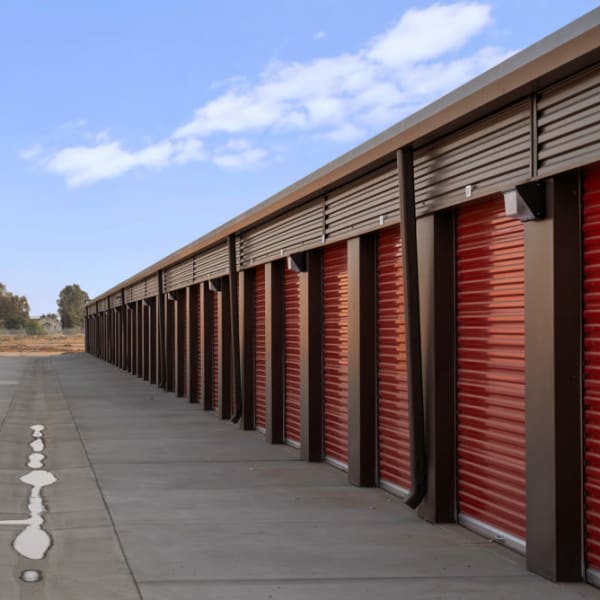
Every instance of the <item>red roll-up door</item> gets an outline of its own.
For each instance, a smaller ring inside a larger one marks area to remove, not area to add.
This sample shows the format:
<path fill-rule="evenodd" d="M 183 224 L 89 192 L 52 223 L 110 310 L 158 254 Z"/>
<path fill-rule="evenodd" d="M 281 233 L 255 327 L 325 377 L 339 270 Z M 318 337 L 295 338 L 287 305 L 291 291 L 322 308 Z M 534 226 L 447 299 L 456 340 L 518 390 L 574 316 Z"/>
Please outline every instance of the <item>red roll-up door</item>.
<path fill-rule="evenodd" d="M 584 420 L 585 427 L 585 536 L 586 562 L 588 569 L 600 572 L 600 164 L 587 168 L 584 175 L 583 212 L 584 278 Z"/>
<path fill-rule="evenodd" d="M 346 469 L 348 460 L 348 296 L 347 253 L 345 242 L 326 247 L 324 251 L 323 274 L 324 316 L 324 355 L 323 359 L 324 373 L 324 422 L 325 456 L 328 461 Z"/>
<path fill-rule="evenodd" d="M 256 267 L 255 276 L 255 423 L 258 428 L 266 429 L 266 407 L 265 344 L 265 275 L 264 266 Z"/>
<path fill-rule="evenodd" d="M 402 250 L 399 226 L 380 231 L 378 242 L 377 284 L 378 318 L 378 453 L 380 485 L 398 493 L 406 493 L 410 488 L 410 443 L 409 432 L 404 299 L 402 261 Z"/>
<path fill-rule="evenodd" d="M 286 268 L 284 279 L 285 313 L 285 360 L 284 364 L 285 372 L 285 440 L 295 445 L 300 443 L 300 309 L 299 286 L 299 274 Z"/>
<path fill-rule="evenodd" d="M 524 300 L 524 227 L 518 220 L 505 217 L 502 197 L 463 206 L 459 209 L 457 220 L 457 346 L 458 460 L 458 504 L 460 520 L 467 525 L 494 535 L 504 537 L 509 544 L 522 549 L 526 534 L 525 495 L 525 349 Z"/>
<path fill-rule="evenodd" d="M 219 335 L 219 329 L 218 325 L 219 321 L 219 296 L 218 292 L 211 292 L 212 310 L 212 394 L 212 410 L 218 410 L 219 406 L 219 364 L 220 358 Z"/>

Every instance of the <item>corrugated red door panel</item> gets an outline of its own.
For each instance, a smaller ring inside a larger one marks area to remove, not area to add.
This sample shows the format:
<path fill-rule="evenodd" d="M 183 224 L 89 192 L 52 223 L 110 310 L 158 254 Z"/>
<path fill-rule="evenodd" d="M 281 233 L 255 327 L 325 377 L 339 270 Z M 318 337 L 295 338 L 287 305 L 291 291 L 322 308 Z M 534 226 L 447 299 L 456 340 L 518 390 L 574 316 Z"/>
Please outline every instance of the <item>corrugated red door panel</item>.
<path fill-rule="evenodd" d="M 585 508 L 586 560 L 588 568 L 600 571 L 600 163 L 585 170 L 583 189 L 583 240 L 584 262 L 584 316 L 584 409 L 585 443 Z"/>
<path fill-rule="evenodd" d="M 264 429 L 266 426 L 266 399 L 265 352 L 265 275 L 264 266 L 258 266 L 255 272 L 255 420 L 256 426 Z"/>
<path fill-rule="evenodd" d="M 387 484 L 405 491 L 410 489 L 410 441 L 409 437 L 404 297 L 403 292 L 402 251 L 399 227 L 394 227 L 380 232 L 378 240 L 377 275 L 378 345 L 378 444 L 379 478 L 382 484 Z"/>
<path fill-rule="evenodd" d="M 219 320 L 219 296 L 218 292 L 211 292 L 212 310 L 212 406 L 213 410 L 218 410 L 219 406 L 219 359 L 220 361 L 219 330 L 218 326 Z"/>
<path fill-rule="evenodd" d="M 323 260 L 324 329 L 323 334 L 324 343 L 323 370 L 325 457 L 346 466 L 348 461 L 348 290 L 347 259 L 346 242 L 326 247 L 324 251 Z"/>
<path fill-rule="evenodd" d="M 299 285 L 299 274 L 286 268 L 284 277 L 285 319 L 285 439 L 294 443 L 300 444 L 300 308 Z"/>
<path fill-rule="evenodd" d="M 457 321 L 458 485 L 458 504 L 460 513 L 523 540 L 526 536 L 525 506 L 525 346 L 524 305 L 524 227 L 518 220 L 505 217 L 503 200 L 499 198 L 459 207 L 457 221 Z"/>

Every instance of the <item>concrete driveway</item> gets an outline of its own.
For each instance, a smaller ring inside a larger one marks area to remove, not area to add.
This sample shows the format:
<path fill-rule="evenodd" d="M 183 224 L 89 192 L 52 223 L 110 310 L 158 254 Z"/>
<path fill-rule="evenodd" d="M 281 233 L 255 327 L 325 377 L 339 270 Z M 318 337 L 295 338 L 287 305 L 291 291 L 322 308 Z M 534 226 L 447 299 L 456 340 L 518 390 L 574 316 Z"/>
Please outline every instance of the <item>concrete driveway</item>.
<path fill-rule="evenodd" d="M 295 448 L 267 445 L 260 433 L 240 431 L 237 427 L 90 356 L 80 354 L 40 358 L 0 357 L 0 521 L 27 520 L 32 489 L 19 478 L 37 468 L 26 466 L 32 451 L 32 425 L 44 425 L 43 469 L 57 479 L 42 490 L 44 529 L 53 542 L 41 560 L 19 554 L 12 546 L 25 524 L 0 524 L 0 600 L 130 600 L 212 600 L 305 599 L 334 600 L 485 599 L 600 599 L 600 591 L 584 584 L 557 585 L 526 572 L 523 557 L 455 525 L 431 525 L 420 520 L 396 498 L 379 489 L 356 488 L 347 484 L 345 474 L 327 465 L 301 462 Z M 25 571 L 36 572 L 42 580 L 29 584 L 20 579 Z"/>

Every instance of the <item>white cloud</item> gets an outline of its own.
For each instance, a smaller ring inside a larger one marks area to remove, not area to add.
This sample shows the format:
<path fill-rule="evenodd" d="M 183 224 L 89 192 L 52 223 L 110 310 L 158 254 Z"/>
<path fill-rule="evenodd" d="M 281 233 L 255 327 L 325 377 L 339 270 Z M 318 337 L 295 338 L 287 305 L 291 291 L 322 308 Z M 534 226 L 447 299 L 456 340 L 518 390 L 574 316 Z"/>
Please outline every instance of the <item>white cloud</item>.
<path fill-rule="evenodd" d="M 490 5 L 479 2 L 455 2 L 406 11 L 397 23 L 353 53 L 318 58 L 305 62 L 270 62 L 255 80 L 239 77 L 224 79 L 214 89 L 215 97 L 196 109 L 191 119 L 184 123 L 165 139 L 137 150 L 126 150 L 120 142 L 112 141 L 106 131 L 96 134 L 92 144 L 64 148 L 39 161 L 42 149 L 20 153 L 25 160 L 36 160 L 49 171 L 63 175 L 70 186 L 82 185 L 122 174 L 136 168 L 160 169 L 170 165 L 206 160 L 222 168 L 250 168 L 264 164 L 268 156 L 267 150 L 254 144 L 251 137 L 259 133 L 273 147 L 292 132 L 311 132 L 318 138 L 341 144 L 356 142 L 377 132 L 507 57 L 510 53 L 503 49 L 483 45 L 468 54 L 458 55 L 458 51 L 492 24 Z M 314 37 L 321 40 L 325 32 L 318 32 Z"/>
<path fill-rule="evenodd" d="M 33 160 L 40 156 L 43 151 L 41 144 L 35 144 L 31 146 L 22 150 L 19 154 L 20 158 L 27 161 Z"/>
<path fill-rule="evenodd" d="M 70 147 L 59 151 L 44 161 L 45 168 L 50 172 L 59 174 L 65 177 L 68 186 L 75 187 L 118 176 L 123 174 L 135 168 L 143 167 L 153 169 L 159 169 L 174 163 L 184 163 L 203 158 L 201 142 L 197 140 L 187 140 L 180 142 L 166 140 L 156 144 L 150 145 L 136 152 L 124 150 L 120 142 L 107 142 L 92 147 L 86 146 Z"/>
<path fill-rule="evenodd" d="M 409 9 L 395 26 L 374 40 L 367 52 L 368 58 L 383 64 L 393 66 L 409 64 L 436 58 L 447 52 L 459 49 L 472 37 L 492 23 L 490 5 L 471 2 L 460 2 L 447 5 L 435 4 L 423 10 Z"/>
<path fill-rule="evenodd" d="M 212 159 L 216 165 L 224 168 L 237 169 L 251 168 L 261 165 L 267 154 L 264 150 L 254 146 L 245 139 L 234 139 L 218 149 Z"/>
<path fill-rule="evenodd" d="M 110 135 L 108 131 L 106 130 L 101 130 L 93 135 L 94 140 L 99 143 L 106 142 L 110 141 Z"/>
<path fill-rule="evenodd" d="M 446 5 L 436 4 L 421 10 L 411 9 L 390 29 L 372 40 L 358 52 L 314 59 L 308 62 L 271 62 L 254 83 L 237 78 L 226 91 L 197 109 L 192 119 L 175 131 L 174 138 L 199 137 L 204 139 L 216 134 L 247 135 L 257 132 L 282 133 L 298 130 L 340 129 L 342 124 L 351 124 L 354 131 L 363 130 L 365 134 L 372 133 L 407 114 L 406 107 L 421 106 L 499 62 L 510 53 L 501 49 L 484 47 L 467 56 L 443 59 L 462 47 L 492 23 L 490 5 L 474 2 L 460 2 Z M 345 141 L 357 139 L 349 135 L 327 136 L 331 139 Z"/>
<path fill-rule="evenodd" d="M 336 142 L 354 142 L 365 137 L 365 130 L 358 127 L 350 123 L 341 125 L 337 128 L 325 133 L 325 137 L 330 140 Z"/>

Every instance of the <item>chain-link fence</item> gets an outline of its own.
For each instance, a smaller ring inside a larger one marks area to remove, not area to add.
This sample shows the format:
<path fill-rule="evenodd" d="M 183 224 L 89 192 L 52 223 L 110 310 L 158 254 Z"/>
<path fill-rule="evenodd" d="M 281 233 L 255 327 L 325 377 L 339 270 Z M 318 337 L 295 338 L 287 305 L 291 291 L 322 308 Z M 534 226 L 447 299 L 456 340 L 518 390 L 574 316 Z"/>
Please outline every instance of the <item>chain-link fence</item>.
<path fill-rule="evenodd" d="M 37 330 L 29 329 L 8 329 L 0 328 L 0 336 L 5 337 L 12 337 L 19 338 L 33 336 L 38 336 L 42 337 L 51 336 L 76 336 L 85 334 L 83 328 L 64 329 L 59 331 L 50 332 L 42 329 Z"/>

